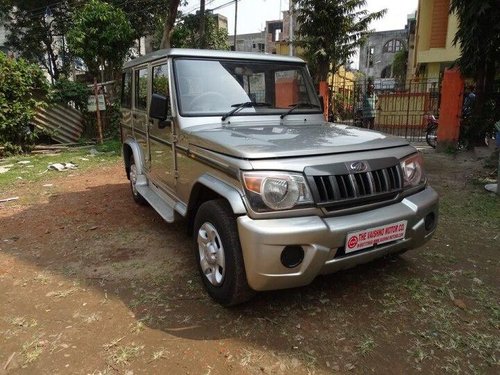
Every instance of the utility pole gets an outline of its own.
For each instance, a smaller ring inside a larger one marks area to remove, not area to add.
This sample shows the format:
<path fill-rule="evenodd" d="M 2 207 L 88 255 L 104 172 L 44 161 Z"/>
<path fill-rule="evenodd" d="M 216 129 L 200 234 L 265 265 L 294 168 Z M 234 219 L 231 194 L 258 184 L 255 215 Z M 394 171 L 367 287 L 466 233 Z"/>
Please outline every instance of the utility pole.
<path fill-rule="evenodd" d="M 234 35 L 234 49 L 236 52 L 237 48 L 237 22 L 238 4 L 238 0 L 235 0 L 235 18 Z"/>
<path fill-rule="evenodd" d="M 199 44 L 200 42 L 200 48 L 202 49 L 206 48 L 205 43 L 205 0 L 200 0 L 200 18 L 201 16 L 200 22 L 200 26 L 199 35 L 200 39 Z"/>
<path fill-rule="evenodd" d="M 98 136 L 99 144 L 103 144 L 103 136 L 101 118 L 100 113 L 99 102 L 98 98 L 99 96 L 97 84 L 97 79 L 98 78 L 94 77 L 94 92 L 96 107 L 96 118 L 97 122 Z"/>

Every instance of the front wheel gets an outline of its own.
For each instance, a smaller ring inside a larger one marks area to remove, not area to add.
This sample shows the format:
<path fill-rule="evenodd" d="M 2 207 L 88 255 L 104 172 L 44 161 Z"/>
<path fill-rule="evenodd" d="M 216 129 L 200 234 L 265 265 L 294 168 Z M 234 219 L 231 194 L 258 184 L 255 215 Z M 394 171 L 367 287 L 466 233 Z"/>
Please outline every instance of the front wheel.
<path fill-rule="evenodd" d="M 426 133 L 426 141 L 430 147 L 431 146 L 432 148 L 436 148 L 437 144 L 437 126 L 433 125 L 432 125 L 428 127 Z"/>
<path fill-rule="evenodd" d="M 204 202 L 199 208 L 195 218 L 193 245 L 200 275 L 205 288 L 210 296 L 221 305 L 228 306 L 239 304 L 251 299 L 255 293 L 248 285 L 235 218 L 228 202 L 223 199 Z"/>

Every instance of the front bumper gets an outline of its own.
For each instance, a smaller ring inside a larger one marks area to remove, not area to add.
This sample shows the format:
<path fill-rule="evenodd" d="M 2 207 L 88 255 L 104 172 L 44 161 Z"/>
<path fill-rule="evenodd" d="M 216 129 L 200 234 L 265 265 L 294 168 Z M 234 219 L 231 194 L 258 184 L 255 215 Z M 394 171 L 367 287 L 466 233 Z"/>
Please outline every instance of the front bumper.
<path fill-rule="evenodd" d="M 428 241 L 435 231 L 436 225 L 429 229 L 425 229 L 425 217 L 431 213 L 435 214 L 435 224 L 438 217 L 438 194 L 430 187 L 426 187 L 423 191 L 404 198 L 401 202 L 368 211 L 343 216 L 322 218 L 317 216 L 262 220 L 254 220 L 244 215 L 237 219 L 239 233 L 248 282 L 251 288 L 258 291 L 292 288 L 309 284 L 317 275 L 331 273 L 371 261 L 386 255 L 416 248 Z M 407 220 L 406 238 L 370 248 L 348 255 L 339 256 L 344 249 L 347 233 L 397 222 Z M 304 259 L 296 268 L 287 268 L 281 262 L 281 253 L 287 245 L 300 245 L 304 250 Z"/>

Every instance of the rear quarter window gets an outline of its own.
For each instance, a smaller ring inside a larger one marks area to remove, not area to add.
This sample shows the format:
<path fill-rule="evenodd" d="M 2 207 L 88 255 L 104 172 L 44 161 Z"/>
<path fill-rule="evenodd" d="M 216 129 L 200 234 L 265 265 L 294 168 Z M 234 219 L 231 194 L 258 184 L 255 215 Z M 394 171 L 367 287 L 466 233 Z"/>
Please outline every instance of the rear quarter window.
<path fill-rule="evenodd" d="M 131 108 L 132 102 L 132 73 L 131 71 L 127 71 L 122 74 L 122 80 L 121 101 L 121 107 L 126 108 Z"/>
<path fill-rule="evenodd" d="M 148 73 L 146 68 L 135 71 L 135 109 L 143 110 L 147 110 L 147 100 L 148 94 L 147 90 L 148 82 Z"/>

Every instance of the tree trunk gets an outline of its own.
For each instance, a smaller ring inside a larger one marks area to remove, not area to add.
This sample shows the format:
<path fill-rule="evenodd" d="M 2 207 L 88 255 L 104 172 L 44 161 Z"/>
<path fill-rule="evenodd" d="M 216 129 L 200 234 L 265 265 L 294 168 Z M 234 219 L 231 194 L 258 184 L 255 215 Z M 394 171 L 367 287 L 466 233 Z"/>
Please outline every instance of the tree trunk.
<path fill-rule="evenodd" d="M 165 21 L 162 38 L 160 45 L 160 49 L 171 48 L 171 38 L 173 30 L 177 16 L 178 8 L 180 0 L 170 0 L 169 3 L 168 10 L 165 17 Z"/>

